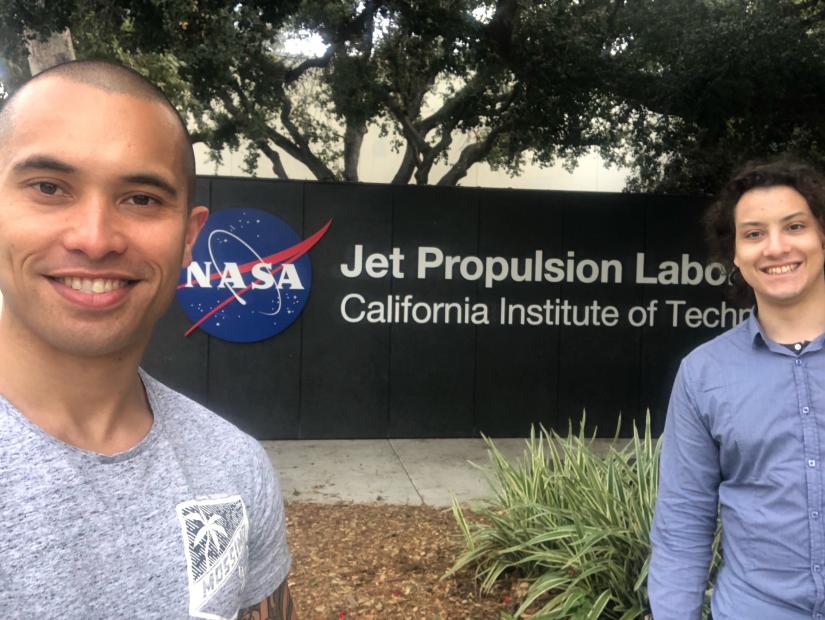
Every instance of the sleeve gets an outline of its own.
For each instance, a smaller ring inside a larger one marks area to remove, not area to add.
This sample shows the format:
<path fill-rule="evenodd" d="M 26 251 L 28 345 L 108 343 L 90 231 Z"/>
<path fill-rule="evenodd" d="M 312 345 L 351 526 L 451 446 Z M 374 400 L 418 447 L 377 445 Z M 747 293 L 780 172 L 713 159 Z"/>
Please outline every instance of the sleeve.
<path fill-rule="evenodd" d="M 287 544 L 284 505 L 276 474 L 264 449 L 257 441 L 250 440 L 254 471 L 250 473 L 254 483 L 252 506 L 248 507 L 249 522 L 248 571 L 241 607 L 245 608 L 257 604 L 278 588 L 287 577 L 291 562 Z"/>
<path fill-rule="evenodd" d="M 690 392 L 691 383 L 686 362 L 683 361 L 676 378 L 668 408 L 660 463 L 659 488 L 651 533 L 652 555 L 648 579 L 648 592 L 655 620 L 700 620 L 711 557 L 711 547 L 717 523 L 718 490 L 720 479 L 719 450 Z"/>

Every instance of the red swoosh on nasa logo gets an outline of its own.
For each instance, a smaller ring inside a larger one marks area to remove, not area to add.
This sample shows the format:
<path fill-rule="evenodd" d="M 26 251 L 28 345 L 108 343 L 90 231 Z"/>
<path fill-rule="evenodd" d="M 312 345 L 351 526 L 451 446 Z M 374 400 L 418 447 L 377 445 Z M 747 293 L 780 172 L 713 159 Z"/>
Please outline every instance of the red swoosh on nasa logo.
<path fill-rule="evenodd" d="M 270 272 L 274 274 L 281 270 L 284 264 L 290 264 L 305 254 L 322 238 L 329 228 L 333 220 L 331 218 L 320 230 L 301 242 L 291 247 L 272 254 L 259 260 L 255 260 L 239 266 L 240 273 L 249 272 L 254 266 L 260 263 L 274 264 L 281 263 Z M 205 314 L 184 333 L 186 338 L 208 319 L 229 304 L 236 300 L 235 295 L 231 295 Z M 242 295 L 252 289 L 252 283 L 250 285 L 238 292 L 238 296 Z M 220 278 L 222 274 L 218 273 L 211 276 L 211 280 Z M 187 285 L 181 284 L 177 288 L 183 288 Z"/>

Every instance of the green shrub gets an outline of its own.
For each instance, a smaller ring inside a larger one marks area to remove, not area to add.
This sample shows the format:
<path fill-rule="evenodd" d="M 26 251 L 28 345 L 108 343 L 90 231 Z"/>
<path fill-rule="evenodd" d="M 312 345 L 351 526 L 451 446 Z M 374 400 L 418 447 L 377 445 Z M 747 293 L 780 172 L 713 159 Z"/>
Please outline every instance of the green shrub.
<path fill-rule="evenodd" d="M 570 430 L 566 438 L 542 428 L 538 437 L 532 429 L 523 458 L 511 465 L 489 438 L 484 438 L 490 453 L 492 469 L 488 474 L 494 495 L 478 513 L 479 518 L 468 522 L 459 503 L 453 497 L 453 511 L 466 547 L 449 573 L 471 565 L 483 591 L 489 591 L 503 574 L 514 571 L 532 584 L 515 616 L 520 616 L 533 605 L 534 618 L 588 620 L 627 620 L 644 617 L 649 611 L 646 582 L 650 552 L 649 534 L 658 484 L 660 441 L 651 439 L 649 414 L 642 438 L 634 425 L 632 441 L 614 440 L 604 456 L 598 455 L 584 432 L 584 419 L 578 436 Z M 714 567 L 719 563 L 718 535 L 714 545 Z"/>

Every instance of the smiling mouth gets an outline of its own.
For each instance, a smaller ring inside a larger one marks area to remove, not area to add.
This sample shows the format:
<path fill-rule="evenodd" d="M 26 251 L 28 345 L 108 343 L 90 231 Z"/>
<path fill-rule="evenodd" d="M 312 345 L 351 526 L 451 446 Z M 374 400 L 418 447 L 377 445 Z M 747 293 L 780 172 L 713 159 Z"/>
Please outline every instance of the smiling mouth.
<path fill-rule="evenodd" d="M 118 279 L 92 278 L 66 277 L 57 277 L 52 279 L 74 290 L 92 294 L 98 294 L 110 292 L 117 290 L 129 285 L 133 281 Z"/>
<path fill-rule="evenodd" d="M 794 271 L 799 267 L 801 263 L 791 263 L 793 264 L 788 264 L 769 267 L 761 269 L 762 271 L 770 275 L 780 275 L 788 273 Z"/>

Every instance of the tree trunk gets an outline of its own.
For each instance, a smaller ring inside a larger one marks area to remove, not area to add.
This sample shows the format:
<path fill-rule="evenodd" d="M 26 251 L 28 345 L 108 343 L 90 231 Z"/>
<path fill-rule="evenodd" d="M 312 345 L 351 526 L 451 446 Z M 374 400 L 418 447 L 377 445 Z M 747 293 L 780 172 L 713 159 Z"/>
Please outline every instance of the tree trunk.
<path fill-rule="evenodd" d="M 422 158 L 418 165 L 418 169 L 415 174 L 416 183 L 424 185 L 429 183 L 429 176 L 437 157 L 447 150 L 452 142 L 452 134 L 451 136 L 452 127 L 442 127 L 442 137 L 436 144 L 429 148 Z"/>
<path fill-rule="evenodd" d="M 53 66 L 76 59 L 75 53 L 70 31 L 67 29 L 59 33 L 52 33 L 44 40 L 31 31 L 27 31 L 29 56 L 28 58 L 31 75 L 33 76 Z"/>
<path fill-rule="evenodd" d="M 344 180 L 350 182 L 356 182 L 359 180 L 358 173 L 358 166 L 363 139 L 367 130 L 366 125 L 362 124 L 355 126 L 348 122 L 344 136 Z"/>
<path fill-rule="evenodd" d="M 416 162 L 415 159 L 415 150 L 408 142 L 404 152 L 404 155 L 401 163 L 396 173 L 391 182 L 393 184 L 408 184 L 415 169 Z"/>

